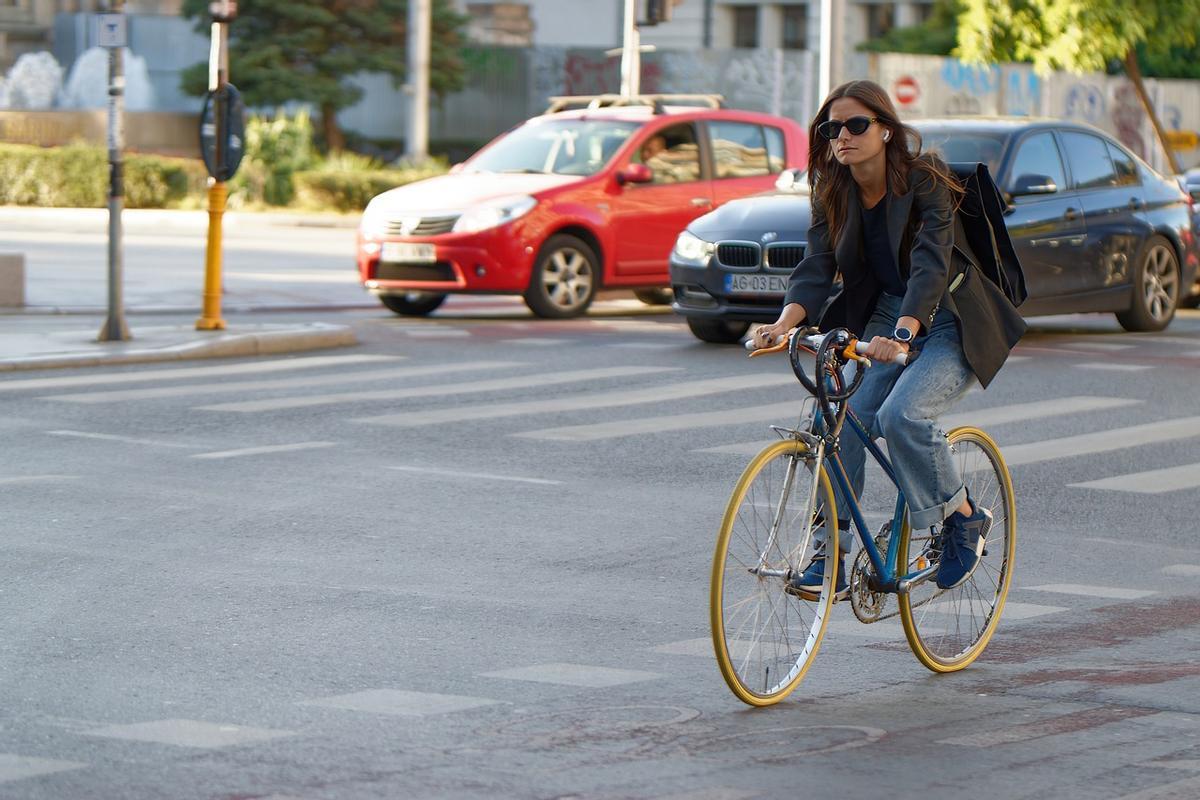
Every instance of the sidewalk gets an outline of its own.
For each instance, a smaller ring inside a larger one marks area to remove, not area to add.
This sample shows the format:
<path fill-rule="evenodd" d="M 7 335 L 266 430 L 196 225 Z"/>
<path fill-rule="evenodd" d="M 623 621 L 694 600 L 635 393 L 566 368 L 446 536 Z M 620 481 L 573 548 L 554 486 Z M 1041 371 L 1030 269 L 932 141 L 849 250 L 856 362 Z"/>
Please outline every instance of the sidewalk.
<path fill-rule="evenodd" d="M 131 340 L 122 342 L 98 342 L 97 336 L 105 320 L 104 316 L 46 316 L 0 315 L 0 373 L 27 370 L 177 361 L 192 359 L 270 355 L 356 345 L 358 340 L 350 327 L 317 322 L 288 324 L 231 322 L 226 331 L 196 331 L 192 318 L 175 324 L 160 324 L 163 320 L 129 321 Z"/>

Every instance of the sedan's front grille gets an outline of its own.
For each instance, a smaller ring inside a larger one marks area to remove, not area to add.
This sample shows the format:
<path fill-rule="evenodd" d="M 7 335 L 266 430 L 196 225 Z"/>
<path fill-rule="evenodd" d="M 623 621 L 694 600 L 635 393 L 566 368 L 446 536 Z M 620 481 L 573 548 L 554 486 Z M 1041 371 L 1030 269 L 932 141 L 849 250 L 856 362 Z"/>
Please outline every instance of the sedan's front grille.
<path fill-rule="evenodd" d="M 776 269 L 793 269 L 805 256 L 805 245 L 780 244 L 768 246 L 765 260 L 767 266 Z"/>
<path fill-rule="evenodd" d="M 447 233 L 452 230 L 460 215 L 450 215 L 446 216 L 404 218 L 389 220 L 387 227 L 387 235 L 398 236 L 429 236 Z"/>
<path fill-rule="evenodd" d="M 758 245 L 751 243 L 719 243 L 716 250 L 718 262 L 724 266 L 736 268 L 754 268 L 759 265 L 760 251 Z"/>
<path fill-rule="evenodd" d="M 422 263 L 409 263 L 379 262 L 376 268 L 375 278 L 379 280 L 394 280 L 448 282 L 454 282 L 456 278 L 453 268 L 448 262 Z"/>

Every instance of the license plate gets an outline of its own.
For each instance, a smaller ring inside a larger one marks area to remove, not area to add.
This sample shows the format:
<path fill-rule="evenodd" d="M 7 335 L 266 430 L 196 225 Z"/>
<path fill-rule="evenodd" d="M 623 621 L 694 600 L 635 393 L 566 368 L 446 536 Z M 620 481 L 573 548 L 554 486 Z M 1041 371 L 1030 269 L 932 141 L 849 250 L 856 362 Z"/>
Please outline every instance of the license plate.
<path fill-rule="evenodd" d="M 725 280 L 725 288 L 727 292 L 735 294 L 774 295 L 784 295 L 787 290 L 787 276 L 777 275 L 751 274 L 727 274 Z"/>
<path fill-rule="evenodd" d="M 431 244 L 390 242 L 386 242 L 382 244 L 381 255 L 381 260 L 391 262 L 420 263 L 431 263 L 436 261 L 435 246 Z"/>

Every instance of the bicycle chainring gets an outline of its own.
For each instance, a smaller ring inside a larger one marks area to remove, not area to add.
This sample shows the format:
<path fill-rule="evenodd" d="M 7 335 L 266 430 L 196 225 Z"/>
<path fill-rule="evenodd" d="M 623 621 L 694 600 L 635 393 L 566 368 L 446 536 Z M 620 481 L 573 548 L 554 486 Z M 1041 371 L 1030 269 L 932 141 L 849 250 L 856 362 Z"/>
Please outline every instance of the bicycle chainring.
<path fill-rule="evenodd" d="M 888 594 L 871 590 L 869 584 L 873 569 L 867 549 L 860 549 L 854 560 L 849 577 L 849 596 L 854 614 L 863 623 L 873 623 L 882 618 L 887 604 Z"/>

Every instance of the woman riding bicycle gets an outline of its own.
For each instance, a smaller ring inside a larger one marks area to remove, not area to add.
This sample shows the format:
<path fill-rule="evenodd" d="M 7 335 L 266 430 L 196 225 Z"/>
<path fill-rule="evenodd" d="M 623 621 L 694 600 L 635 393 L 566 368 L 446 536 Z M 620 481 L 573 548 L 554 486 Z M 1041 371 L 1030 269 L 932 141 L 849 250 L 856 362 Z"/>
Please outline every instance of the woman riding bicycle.
<path fill-rule="evenodd" d="M 785 306 L 777 321 L 754 330 L 753 346 L 766 347 L 805 321 L 823 328 L 846 327 L 869 345 L 864 354 L 875 361 L 849 405 L 872 436 L 884 438 L 908 507 L 909 521 L 914 530 L 942 525 L 937 585 L 944 590 L 965 583 L 977 566 L 991 522 L 991 510 L 975 505 L 956 467 L 937 419 L 967 393 L 976 379 L 986 388 L 1024 330 L 1017 314 L 993 314 L 979 276 L 969 276 L 970 247 L 956 244 L 955 212 L 963 190 L 941 160 L 922 152 L 919 133 L 902 123 L 886 91 L 873 81 L 852 81 L 832 90 L 809 129 L 809 182 L 812 189 L 812 219 L 805 256 L 791 275 Z M 841 456 L 856 495 L 862 494 L 866 450 L 856 436 L 841 439 Z M 817 558 L 790 583 L 797 591 L 820 592 L 824 574 L 824 558 Z M 841 549 L 836 590 L 843 597 L 846 590 L 844 555 L 850 550 L 849 520 L 839 519 Z M 810 315 L 823 307 L 839 272 L 845 287 L 818 321 Z M 892 359 L 911 352 L 920 354 L 906 369 Z"/>

